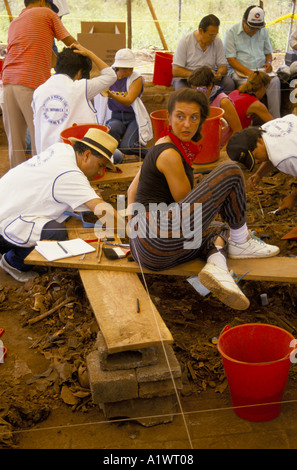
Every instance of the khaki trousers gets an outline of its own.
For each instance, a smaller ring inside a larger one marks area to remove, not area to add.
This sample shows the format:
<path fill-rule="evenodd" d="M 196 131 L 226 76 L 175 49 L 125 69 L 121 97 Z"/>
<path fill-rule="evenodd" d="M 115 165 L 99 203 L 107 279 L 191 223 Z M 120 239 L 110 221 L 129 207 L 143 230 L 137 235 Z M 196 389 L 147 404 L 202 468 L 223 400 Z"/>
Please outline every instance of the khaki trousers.
<path fill-rule="evenodd" d="M 26 141 L 25 143 L 27 129 L 29 129 L 31 140 L 32 155 L 36 155 L 33 116 L 33 111 L 31 106 L 34 89 L 21 85 L 17 85 L 3 84 L 3 101 L 2 105 L 3 117 L 3 122 L 8 142 L 8 146 L 10 165 L 10 169 L 25 161 L 26 157 L 25 153 L 26 149 Z"/>

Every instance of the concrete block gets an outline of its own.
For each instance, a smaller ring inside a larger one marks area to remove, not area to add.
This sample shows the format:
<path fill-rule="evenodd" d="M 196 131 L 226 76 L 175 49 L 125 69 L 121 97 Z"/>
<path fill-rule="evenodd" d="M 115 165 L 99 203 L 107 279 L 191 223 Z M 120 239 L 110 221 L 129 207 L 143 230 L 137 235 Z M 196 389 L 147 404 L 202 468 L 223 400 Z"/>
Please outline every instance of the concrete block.
<path fill-rule="evenodd" d="M 112 403 L 107 403 L 99 404 L 106 418 L 110 419 L 121 418 L 130 418 L 135 420 L 144 426 L 148 427 L 151 426 L 168 423 L 173 421 L 174 415 L 178 410 L 178 403 L 176 395 L 170 395 L 172 396 L 150 398 L 150 399 L 141 398 Z"/>
<path fill-rule="evenodd" d="M 162 346 L 158 347 L 158 360 L 156 364 L 151 366 L 139 368 L 136 369 L 136 374 L 137 380 L 139 384 L 146 382 L 154 382 L 172 379 L 181 378 L 181 368 L 172 348 L 170 345 L 164 345 L 164 350 Z"/>
<path fill-rule="evenodd" d="M 145 382 L 139 383 L 139 398 L 145 398 L 162 397 L 166 396 L 171 395 L 182 390 L 183 386 L 181 378 L 177 379 L 174 379 L 174 384 L 172 379 L 163 380 L 150 382 Z"/>
<path fill-rule="evenodd" d="M 110 354 L 108 351 L 105 340 L 101 332 L 99 331 L 97 336 L 96 347 L 98 348 L 99 356 L 100 363 L 103 370 L 110 370 L 133 369 L 139 367 L 143 367 L 158 363 L 157 362 L 158 358 L 157 351 L 157 347 L 151 347 L 135 350 L 131 350 Z"/>
<path fill-rule="evenodd" d="M 96 350 L 90 353 L 86 358 L 88 372 L 93 401 L 98 404 L 108 402 L 115 402 L 123 400 L 138 398 L 138 385 L 135 370 L 133 369 L 127 370 L 107 371 L 103 371 L 100 364 L 98 351 Z"/>

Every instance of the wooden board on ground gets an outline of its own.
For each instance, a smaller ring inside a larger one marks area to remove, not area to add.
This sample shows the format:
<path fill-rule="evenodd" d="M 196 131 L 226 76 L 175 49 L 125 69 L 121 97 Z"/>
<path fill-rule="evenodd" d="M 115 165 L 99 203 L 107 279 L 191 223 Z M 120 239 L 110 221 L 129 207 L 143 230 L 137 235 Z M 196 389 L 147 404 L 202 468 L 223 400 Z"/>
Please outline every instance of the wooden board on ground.
<path fill-rule="evenodd" d="M 226 152 L 222 150 L 220 153 L 219 159 L 214 162 L 210 163 L 194 163 L 192 167 L 193 167 L 193 169 L 194 173 L 202 171 L 210 171 L 214 169 L 219 165 L 226 162 L 231 161 Z"/>
<path fill-rule="evenodd" d="M 172 344 L 173 340 L 172 336 L 135 272 L 116 272 L 112 270 L 98 271 L 95 266 L 99 266 L 96 252 L 86 254 L 84 260 L 81 259 L 81 255 L 71 258 L 71 262 L 67 264 L 67 258 L 62 261 L 63 267 L 72 268 L 78 268 L 87 296 L 100 329 L 104 337 L 108 351 L 112 354 L 122 351 L 133 350 L 160 345 L 161 343 Z M 82 223 L 76 217 L 71 217 L 66 223 L 69 239 L 80 237 L 85 240 L 96 238 L 93 228 L 83 228 Z M 55 262 L 48 262 L 35 250 L 31 254 L 33 258 L 38 255 L 40 263 L 32 259 L 25 261 L 35 264 L 49 265 L 58 267 L 62 265 Z M 137 300 L 139 298 L 140 312 L 137 312 Z M 92 266 L 90 270 L 85 269 L 85 265 Z M 97 247 L 98 243 L 94 241 L 93 246 Z M 101 263 L 105 258 L 103 253 Z"/>
<path fill-rule="evenodd" d="M 278 256 L 273 258 L 257 259 L 235 260 L 229 259 L 228 262 L 229 269 L 232 269 L 236 275 L 241 276 L 247 273 L 244 279 L 251 280 L 293 283 L 297 283 L 297 258 L 283 257 Z M 33 250 L 26 259 L 24 263 L 39 265 L 48 265 L 58 267 L 84 269 L 87 270 L 127 272 L 134 273 L 140 273 L 141 269 L 135 261 L 129 262 L 127 258 L 115 260 L 109 260 L 103 255 L 99 264 L 95 253 L 88 253 L 82 261 L 80 256 L 55 261 L 50 263 L 46 260 L 37 252 Z M 203 260 L 198 259 L 163 271 L 154 272 L 143 268 L 143 273 L 165 275 L 173 275 L 189 277 L 198 274 L 205 264 Z"/>
<path fill-rule="evenodd" d="M 85 270 L 81 269 L 80 274 L 86 293 L 91 304 L 95 316 L 106 343 L 109 353 L 114 353 L 127 350 L 132 350 L 160 345 L 162 343 L 169 344 L 173 344 L 173 338 L 136 274 L 124 272 L 98 271 Z M 137 312 L 137 299 L 139 299 L 140 312 Z"/>
<path fill-rule="evenodd" d="M 103 177 L 95 180 L 91 181 L 92 186 L 95 185 L 100 185 L 100 183 L 124 182 L 128 181 L 132 181 L 138 172 L 141 167 L 142 161 L 140 162 L 136 162 L 120 164 L 116 165 L 122 172 L 116 172 L 106 171 Z"/>
<path fill-rule="evenodd" d="M 258 259 L 235 260 L 229 259 L 228 266 L 239 276 L 246 274 L 244 279 L 251 280 L 292 283 L 297 283 L 297 258 L 285 257 L 277 256 L 277 257 Z M 107 271 L 114 271 L 136 273 L 142 272 L 139 266 L 135 261 L 128 261 L 127 258 L 115 260 L 108 260 L 103 253 L 99 264 L 95 252 L 86 254 L 82 260 L 80 256 L 49 262 L 34 249 L 25 260 L 26 264 L 51 266 L 67 268 L 74 268 L 86 270 Z M 144 273 L 167 275 L 175 275 L 189 277 L 197 274 L 203 267 L 205 262 L 199 259 L 163 271 L 155 272 L 149 270 L 143 269 Z M 66 222 L 69 238 L 75 238 L 79 237 L 85 240 L 94 239 L 96 236 L 92 228 L 83 228 L 81 221 L 74 217 L 72 217 Z M 95 242 L 91 244 L 96 247 L 97 243 Z"/>
<path fill-rule="evenodd" d="M 92 186 L 100 185 L 100 183 L 125 182 L 132 181 L 138 172 L 142 165 L 142 161 L 136 162 L 120 164 L 116 165 L 122 172 L 115 173 L 115 172 L 106 171 L 104 177 L 91 181 Z M 215 168 L 220 164 L 224 162 L 229 161 L 229 157 L 225 151 L 221 151 L 219 159 L 216 161 L 211 163 L 207 163 L 193 164 L 193 169 L 195 173 L 197 172 L 210 171 Z"/>

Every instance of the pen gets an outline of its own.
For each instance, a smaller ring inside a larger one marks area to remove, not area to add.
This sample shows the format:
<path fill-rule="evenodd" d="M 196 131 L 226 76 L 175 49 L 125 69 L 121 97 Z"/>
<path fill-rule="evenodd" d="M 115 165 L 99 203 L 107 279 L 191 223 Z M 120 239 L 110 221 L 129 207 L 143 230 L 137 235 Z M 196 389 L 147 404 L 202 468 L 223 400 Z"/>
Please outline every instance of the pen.
<path fill-rule="evenodd" d="M 140 309 L 139 300 L 137 297 L 137 313 L 140 313 Z"/>
<path fill-rule="evenodd" d="M 68 253 L 68 252 L 58 241 L 57 244 L 67 255 Z"/>
<path fill-rule="evenodd" d="M 112 243 L 106 240 L 105 242 L 104 240 L 104 243 L 109 245 L 123 247 L 130 247 L 130 244 L 114 243 Z"/>

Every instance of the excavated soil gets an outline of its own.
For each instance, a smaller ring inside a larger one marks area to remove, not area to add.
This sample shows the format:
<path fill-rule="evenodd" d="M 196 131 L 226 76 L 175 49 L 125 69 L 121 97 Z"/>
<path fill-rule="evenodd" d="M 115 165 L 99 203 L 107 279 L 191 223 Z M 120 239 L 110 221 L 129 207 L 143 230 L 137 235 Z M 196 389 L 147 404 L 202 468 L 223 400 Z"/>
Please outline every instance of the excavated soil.
<path fill-rule="evenodd" d="M 92 401 L 86 368 L 86 356 L 94 347 L 98 329 L 77 270 L 52 269 L 40 268 L 40 276 L 23 285 L 14 281 L 3 272 L 0 287 L 0 327 L 6 327 L 2 340 L 8 351 L 4 363 L 0 365 L 0 448 L 43 448 L 42 441 L 36 440 L 38 434 L 31 434 L 29 445 L 27 432 L 41 423 L 46 427 L 48 420 L 55 427 L 52 416 L 72 416 L 70 421 L 79 422 L 101 416 L 100 410 Z M 254 322 L 268 323 L 282 327 L 294 334 L 297 330 L 297 297 L 295 285 L 240 280 L 241 288 L 251 301 L 250 308 L 242 313 L 224 306 L 211 295 L 202 298 L 184 278 L 158 275 L 146 275 L 145 281 L 152 299 L 174 337 L 174 351 L 182 367 L 184 386 L 181 399 L 195 398 L 202 399 L 212 393 L 221 405 L 230 404 L 229 390 L 222 362 L 216 347 L 216 339 L 224 327 Z M 257 195 L 248 192 L 248 212 L 249 226 L 261 237 L 280 246 L 282 255 L 297 256 L 297 240 L 281 240 L 281 237 L 297 225 L 296 211 L 285 212 L 276 217 L 267 213 L 277 207 L 280 199 L 287 194 L 292 179 L 276 172 L 272 176 L 264 178 L 262 186 Z M 102 185 L 103 197 L 114 204 L 117 194 L 123 194 L 127 187 L 124 183 Z M 288 384 L 293 390 L 296 385 L 296 368 L 292 364 Z M 51 314 L 34 324 L 32 320 L 42 313 L 62 304 Z M 60 437 L 57 433 L 56 440 L 50 439 L 50 447 L 60 448 Z M 267 294 L 268 306 L 262 306 L 260 296 L 263 292 Z M 81 439 L 82 448 L 93 448 L 94 444 Z M 109 447 L 106 443 L 103 448 L 113 448 L 115 442 L 111 441 Z M 117 441 L 117 448 L 127 448 L 126 444 L 122 445 Z M 119 424 L 112 424 L 118 433 Z M 134 422 L 135 430 L 142 426 Z M 167 432 L 163 429 L 165 440 Z M 124 421 L 123 428 L 128 426 Z"/>

